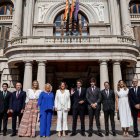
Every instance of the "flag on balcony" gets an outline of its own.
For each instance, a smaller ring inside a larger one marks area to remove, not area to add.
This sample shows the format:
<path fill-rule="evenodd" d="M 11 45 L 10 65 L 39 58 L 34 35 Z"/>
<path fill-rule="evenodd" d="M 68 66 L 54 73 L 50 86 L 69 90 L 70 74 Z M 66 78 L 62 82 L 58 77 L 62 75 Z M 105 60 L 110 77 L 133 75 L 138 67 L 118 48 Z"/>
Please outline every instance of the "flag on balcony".
<path fill-rule="evenodd" d="M 79 0 L 76 0 L 75 8 L 74 13 L 74 19 L 76 22 L 78 18 L 79 6 Z"/>
<path fill-rule="evenodd" d="M 75 0 L 72 0 L 71 7 L 70 16 L 70 20 L 72 20 L 75 7 Z"/>
<path fill-rule="evenodd" d="M 69 12 L 69 0 L 66 0 L 66 3 L 64 15 L 64 20 L 65 22 L 68 18 Z"/>

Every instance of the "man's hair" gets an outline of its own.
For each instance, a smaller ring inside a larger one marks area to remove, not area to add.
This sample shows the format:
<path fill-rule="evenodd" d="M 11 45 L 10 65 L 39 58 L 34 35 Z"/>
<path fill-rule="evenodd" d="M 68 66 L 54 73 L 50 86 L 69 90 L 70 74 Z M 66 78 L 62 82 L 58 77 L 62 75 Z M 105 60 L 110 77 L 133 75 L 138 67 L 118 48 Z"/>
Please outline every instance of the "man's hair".
<path fill-rule="evenodd" d="M 82 79 L 79 79 L 75 82 L 80 82 L 82 85 L 83 83 Z"/>
<path fill-rule="evenodd" d="M 110 85 L 108 81 L 105 81 L 104 84 L 105 86 L 106 83 Z"/>
<path fill-rule="evenodd" d="M 96 79 L 92 77 L 90 80 L 90 83 L 95 83 L 96 85 Z"/>
<path fill-rule="evenodd" d="M 2 86 L 6 85 L 8 88 L 8 84 L 7 83 L 3 83 Z"/>

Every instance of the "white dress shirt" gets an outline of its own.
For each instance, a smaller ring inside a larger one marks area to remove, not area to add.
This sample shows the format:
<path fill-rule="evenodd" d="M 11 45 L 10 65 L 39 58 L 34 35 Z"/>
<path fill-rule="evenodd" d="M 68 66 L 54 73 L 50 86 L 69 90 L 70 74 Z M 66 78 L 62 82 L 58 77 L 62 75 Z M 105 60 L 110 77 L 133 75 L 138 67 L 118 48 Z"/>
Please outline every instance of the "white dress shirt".
<path fill-rule="evenodd" d="M 35 93 L 33 89 L 28 89 L 26 95 L 26 101 L 24 102 L 28 103 L 30 101 L 28 100 L 34 99 L 38 99 L 41 92 L 41 90 L 36 90 Z"/>

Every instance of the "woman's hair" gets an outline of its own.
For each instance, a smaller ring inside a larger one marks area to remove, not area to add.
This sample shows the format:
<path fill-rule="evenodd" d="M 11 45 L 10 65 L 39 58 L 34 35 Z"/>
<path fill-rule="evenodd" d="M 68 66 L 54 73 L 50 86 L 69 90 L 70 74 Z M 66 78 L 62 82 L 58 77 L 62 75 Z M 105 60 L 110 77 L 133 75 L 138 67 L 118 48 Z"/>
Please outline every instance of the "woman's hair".
<path fill-rule="evenodd" d="M 46 83 L 45 85 L 45 89 L 47 85 L 48 86 L 50 87 L 50 93 L 52 90 L 52 85 L 50 83 Z"/>
<path fill-rule="evenodd" d="M 62 81 L 61 83 L 60 81 L 59 88 L 60 89 L 61 89 L 61 85 L 64 84 L 65 86 L 65 90 L 67 87 L 67 86 L 66 82 Z"/>
<path fill-rule="evenodd" d="M 126 83 L 122 80 L 119 80 L 119 81 L 117 85 L 117 91 L 120 91 L 121 86 L 120 85 L 121 82 L 123 82 L 123 86 L 124 90 L 128 90 L 127 89 Z"/>
<path fill-rule="evenodd" d="M 37 89 L 39 89 L 39 82 L 36 80 L 35 79 L 32 83 L 32 89 L 35 82 L 37 82 L 38 86 L 37 85 Z"/>

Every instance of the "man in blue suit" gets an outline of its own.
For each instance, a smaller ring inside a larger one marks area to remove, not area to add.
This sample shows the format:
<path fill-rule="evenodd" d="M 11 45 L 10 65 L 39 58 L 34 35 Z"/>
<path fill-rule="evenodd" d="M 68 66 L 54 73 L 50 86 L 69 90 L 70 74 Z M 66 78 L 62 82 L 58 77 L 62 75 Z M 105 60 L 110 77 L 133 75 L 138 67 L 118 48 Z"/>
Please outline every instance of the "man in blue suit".
<path fill-rule="evenodd" d="M 26 93 L 25 92 L 21 90 L 22 86 L 21 83 L 17 82 L 19 83 L 16 83 L 16 91 L 13 92 L 11 96 L 10 105 L 10 111 L 12 114 L 12 132 L 11 136 L 15 136 L 16 134 L 16 128 L 17 116 L 19 119 L 19 125 L 23 114 L 23 113 L 25 106 Z"/>
<path fill-rule="evenodd" d="M 7 130 L 8 115 L 9 111 L 9 105 L 11 96 L 11 92 L 8 91 L 8 84 L 7 83 L 3 83 L 2 86 L 3 91 L 0 91 L 0 131 L 1 133 L 2 121 L 3 123 L 3 136 L 6 136 Z"/>
<path fill-rule="evenodd" d="M 138 85 L 138 80 L 137 79 L 133 79 L 132 83 L 133 85 L 133 86 L 129 91 L 129 96 L 128 94 L 131 110 L 133 118 L 133 120 L 134 132 L 133 137 L 138 137 L 139 136 L 138 131 L 138 121 L 137 123 L 138 117 L 138 112 L 140 112 L 140 87 Z"/>

